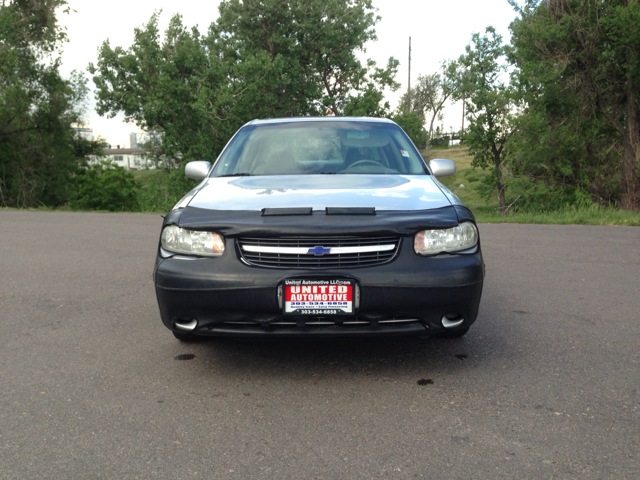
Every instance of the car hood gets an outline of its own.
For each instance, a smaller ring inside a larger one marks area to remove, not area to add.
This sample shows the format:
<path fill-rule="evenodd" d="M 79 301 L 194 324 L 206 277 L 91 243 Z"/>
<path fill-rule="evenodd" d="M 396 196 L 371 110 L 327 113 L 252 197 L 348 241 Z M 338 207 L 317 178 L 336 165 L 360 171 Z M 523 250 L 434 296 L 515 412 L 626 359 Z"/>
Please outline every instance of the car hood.
<path fill-rule="evenodd" d="M 185 206 L 204 209 L 234 211 L 260 211 L 265 208 L 310 207 L 314 210 L 323 210 L 327 207 L 372 207 L 379 211 L 410 211 L 435 209 L 447 206 L 452 204 L 431 175 L 283 175 L 277 176 L 234 177 L 216 177 L 208 178 L 192 197 L 180 203 Z"/>

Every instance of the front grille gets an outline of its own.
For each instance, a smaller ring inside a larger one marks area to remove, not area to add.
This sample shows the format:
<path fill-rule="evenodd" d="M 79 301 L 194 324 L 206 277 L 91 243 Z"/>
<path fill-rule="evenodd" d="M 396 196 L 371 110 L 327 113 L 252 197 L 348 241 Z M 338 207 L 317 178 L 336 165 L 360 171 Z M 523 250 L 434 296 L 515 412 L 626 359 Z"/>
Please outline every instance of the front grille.
<path fill-rule="evenodd" d="M 328 236 L 324 237 L 239 237 L 238 242 L 239 249 L 244 260 L 251 265 L 269 268 L 291 268 L 318 269 L 363 267 L 379 265 L 391 261 L 397 253 L 400 243 L 400 237 L 394 236 L 372 237 L 342 236 Z M 349 253 L 328 253 L 329 249 L 346 248 Z M 277 250 L 300 250 L 295 253 L 286 252 L 282 253 Z M 272 251 L 247 251 L 247 249 L 260 249 Z M 311 254 L 304 251 L 310 249 L 315 250 Z"/>

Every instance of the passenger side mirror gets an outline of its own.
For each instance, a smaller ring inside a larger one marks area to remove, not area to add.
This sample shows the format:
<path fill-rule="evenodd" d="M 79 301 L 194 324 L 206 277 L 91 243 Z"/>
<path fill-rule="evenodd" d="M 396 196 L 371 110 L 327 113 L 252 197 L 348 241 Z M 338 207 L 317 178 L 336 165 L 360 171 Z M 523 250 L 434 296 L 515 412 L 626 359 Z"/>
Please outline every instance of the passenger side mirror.
<path fill-rule="evenodd" d="M 429 162 L 429 166 L 434 176 L 438 178 L 442 177 L 451 176 L 456 173 L 456 164 L 452 160 L 444 159 L 433 159 Z"/>
<path fill-rule="evenodd" d="M 206 161 L 193 161 L 186 164 L 185 169 L 185 175 L 189 178 L 196 179 L 200 180 L 206 178 L 211 167 L 211 163 Z"/>

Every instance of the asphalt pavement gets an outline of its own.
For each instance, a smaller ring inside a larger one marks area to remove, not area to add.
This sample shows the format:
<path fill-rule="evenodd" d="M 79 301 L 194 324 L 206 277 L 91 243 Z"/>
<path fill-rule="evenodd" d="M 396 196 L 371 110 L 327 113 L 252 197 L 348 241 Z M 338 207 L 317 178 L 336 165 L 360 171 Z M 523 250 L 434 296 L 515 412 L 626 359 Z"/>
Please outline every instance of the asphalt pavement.
<path fill-rule="evenodd" d="M 218 340 L 186 344 L 177 341 L 160 321 L 151 277 L 161 220 L 159 215 L 0 211 L 0 479 L 471 479 L 640 479 L 640 228 L 498 224 L 479 225 L 487 271 L 479 318 L 464 339 L 377 339 L 273 342 Z"/>

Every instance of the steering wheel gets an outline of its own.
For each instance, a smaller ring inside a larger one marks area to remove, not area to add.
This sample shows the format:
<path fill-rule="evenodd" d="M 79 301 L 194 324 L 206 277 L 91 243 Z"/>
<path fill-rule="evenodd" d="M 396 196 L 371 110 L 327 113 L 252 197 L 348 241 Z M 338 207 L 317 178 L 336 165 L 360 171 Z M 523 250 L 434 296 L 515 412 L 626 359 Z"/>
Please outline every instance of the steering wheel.
<path fill-rule="evenodd" d="M 369 165 L 381 167 L 382 166 L 384 166 L 378 162 L 374 160 L 368 159 L 361 159 L 348 166 L 347 169 L 350 169 L 358 166 L 365 165 Z"/>

